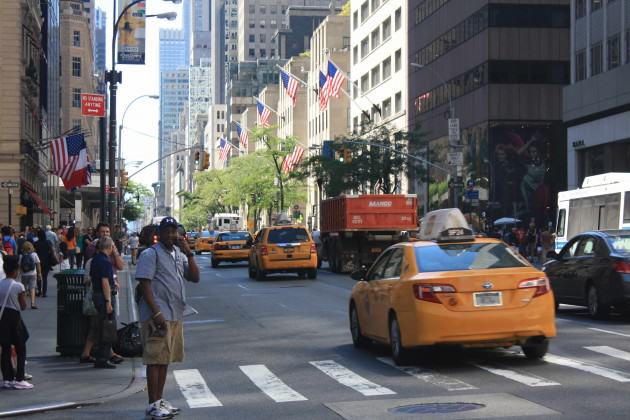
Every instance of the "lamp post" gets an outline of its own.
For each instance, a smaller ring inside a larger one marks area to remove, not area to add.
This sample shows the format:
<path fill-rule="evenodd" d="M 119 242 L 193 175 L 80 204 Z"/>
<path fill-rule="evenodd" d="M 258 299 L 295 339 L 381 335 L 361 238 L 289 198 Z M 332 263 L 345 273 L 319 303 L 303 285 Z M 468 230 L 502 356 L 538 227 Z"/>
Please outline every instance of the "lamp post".
<path fill-rule="evenodd" d="M 441 75 L 436 70 L 429 66 L 417 63 L 410 63 L 410 66 L 419 69 L 428 69 L 435 75 L 445 88 L 449 104 L 449 120 L 448 124 L 449 138 L 449 148 L 453 151 L 458 151 L 459 147 L 459 121 L 455 116 L 455 110 L 453 104 L 449 85 L 447 83 Z M 460 168 L 458 164 L 452 164 L 452 170 L 453 192 L 453 201 L 454 207 L 458 208 L 459 204 L 458 191 L 459 189 L 457 185 Z M 451 121 L 456 127 L 456 137 L 451 141 Z"/>
<path fill-rule="evenodd" d="M 116 206 L 116 197 L 115 199 L 116 185 L 115 167 L 116 151 L 116 106 L 117 84 L 122 82 L 122 73 L 116 71 L 116 42 L 119 23 L 129 9 L 139 3 L 146 0 L 134 0 L 124 7 L 114 22 L 111 46 L 111 70 L 106 72 L 106 80 L 109 84 L 110 96 L 109 123 L 109 146 L 108 159 L 109 163 L 108 178 L 109 192 L 108 221 L 112 226 L 114 222 L 114 213 Z M 152 15 L 147 15 L 144 17 L 154 17 L 171 20 L 175 19 L 177 15 L 175 12 L 170 12 Z M 181 3 L 181 0 L 164 0 L 177 4 Z M 116 0 L 114 0 L 114 10 L 116 10 Z"/>
<path fill-rule="evenodd" d="M 139 96 L 135 98 L 128 104 L 123 113 L 121 123 L 118 128 L 118 156 L 117 161 L 119 165 L 121 165 L 122 159 L 122 132 L 124 125 L 125 117 L 127 112 L 132 105 L 141 98 L 159 99 L 159 95 L 144 94 Z M 119 213 L 117 219 L 122 219 L 123 204 L 124 200 L 121 182 L 122 172 L 119 166 L 118 177 L 118 185 L 120 189 L 117 194 L 118 202 L 117 208 Z"/>

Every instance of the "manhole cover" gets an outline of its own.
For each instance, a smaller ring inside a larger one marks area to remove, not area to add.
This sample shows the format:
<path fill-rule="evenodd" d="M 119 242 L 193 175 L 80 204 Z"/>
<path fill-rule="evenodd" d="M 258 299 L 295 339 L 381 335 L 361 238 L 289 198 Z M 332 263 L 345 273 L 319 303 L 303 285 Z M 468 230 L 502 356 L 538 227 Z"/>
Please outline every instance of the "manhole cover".
<path fill-rule="evenodd" d="M 391 408 L 388 411 L 395 414 L 438 414 L 460 412 L 475 410 L 486 407 L 482 404 L 470 403 L 425 403 L 423 404 L 415 404 Z"/>

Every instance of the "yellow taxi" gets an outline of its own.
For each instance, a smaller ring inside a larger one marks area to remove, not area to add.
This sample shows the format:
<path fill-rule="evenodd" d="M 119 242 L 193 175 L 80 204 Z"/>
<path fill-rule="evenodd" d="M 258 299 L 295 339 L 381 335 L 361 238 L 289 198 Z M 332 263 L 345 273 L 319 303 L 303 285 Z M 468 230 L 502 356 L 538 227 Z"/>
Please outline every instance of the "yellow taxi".
<path fill-rule="evenodd" d="M 260 281 L 265 279 L 268 273 L 296 273 L 302 278 L 317 279 L 317 249 L 312 237 L 304 227 L 297 225 L 282 225 L 262 228 L 257 234 L 254 243 L 249 252 L 249 264 L 248 269 L 249 277 Z"/>
<path fill-rule="evenodd" d="M 556 336 L 554 299 L 547 276 L 498 239 L 474 237 L 459 209 L 445 209 L 428 213 L 421 227 L 420 241 L 395 244 L 384 251 L 369 269 L 355 271 L 352 276 L 357 282 L 352 291 L 349 306 L 350 333 L 355 347 L 364 347 L 372 340 L 390 345 L 393 360 L 398 364 L 409 363 L 411 348 L 435 345 L 461 345 L 465 347 L 489 348 L 519 345 L 527 358 L 542 358 L 547 352 L 549 339 Z"/>
<path fill-rule="evenodd" d="M 252 246 L 253 240 L 248 231 L 238 231 L 236 232 L 222 232 L 218 234 L 215 241 L 214 240 L 211 262 L 212 267 L 214 268 L 218 267 L 220 263 L 226 261 L 231 262 L 248 261 L 249 257 L 249 248 Z"/>
<path fill-rule="evenodd" d="M 212 231 L 202 231 L 198 233 L 195 242 L 195 253 L 198 255 L 204 252 L 213 252 L 213 244 L 218 232 Z"/>

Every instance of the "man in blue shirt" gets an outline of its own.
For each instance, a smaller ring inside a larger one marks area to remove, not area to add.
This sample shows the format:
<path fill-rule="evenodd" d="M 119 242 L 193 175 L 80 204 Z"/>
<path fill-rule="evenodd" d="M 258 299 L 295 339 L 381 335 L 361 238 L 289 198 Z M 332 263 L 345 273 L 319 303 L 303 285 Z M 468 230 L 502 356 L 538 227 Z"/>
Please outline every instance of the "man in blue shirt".
<path fill-rule="evenodd" d="M 143 347 L 143 363 L 147 366 L 146 371 L 149 402 L 145 415 L 152 419 L 167 419 L 178 413 L 179 409 L 173 406 L 162 397 L 167 374 L 168 365 L 173 362 L 182 362 L 184 357 L 183 338 L 183 314 L 186 303 L 184 280 L 199 283 L 199 269 L 194 259 L 194 254 L 183 237 L 179 236 L 177 221 L 172 217 L 165 217 L 161 222 L 159 228 L 159 243 L 142 253 L 137 263 L 136 278 L 140 283 L 142 297 L 139 306 Z"/>

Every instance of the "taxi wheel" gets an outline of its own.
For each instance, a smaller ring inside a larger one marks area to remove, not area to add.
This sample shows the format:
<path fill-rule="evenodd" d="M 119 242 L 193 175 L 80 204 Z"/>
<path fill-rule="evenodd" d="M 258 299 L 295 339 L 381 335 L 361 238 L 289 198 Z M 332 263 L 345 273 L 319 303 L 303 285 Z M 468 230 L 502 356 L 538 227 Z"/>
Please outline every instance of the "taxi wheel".
<path fill-rule="evenodd" d="M 211 259 L 211 265 L 213 268 L 217 268 L 219 266 L 220 262 L 214 259 Z"/>
<path fill-rule="evenodd" d="M 358 313 L 353 302 L 350 308 L 350 312 L 349 316 L 350 320 L 350 328 L 353 344 L 355 348 L 365 348 L 369 346 L 370 342 L 368 338 L 362 335 L 358 317 Z"/>
<path fill-rule="evenodd" d="M 199 255 L 203 252 L 199 251 L 195 251 L 196 256 L 197 255 Z"/>
<path fill-rule="evenodd" d="M 248 275 L 250 279 L 254 279 L 256 276 L 256 272 L 254 268 L 250 265 L 248 267 Z"/>
<path fill-rule="evenodd" d="M 306 277 L 306 272 L 302 270 L 297 272 L 298 279 L 305 279 Z"/>
<path fill-rule="evenodd" d="M 597 319 L 603 319 L 608 315 L 609 311 L 609 306 L 604 303 L 601 299 L 600 294 L 596 286 L 590 285 L 588 289 L 587 296 L 587 305 L 589 314 L 592 318 Z"/>
<path fill-rule="evenodd" d="M 548 350 L 549 344 L 549 340 L 545 338 L 538 338 L 534 337 L 527 340 L 527 341 L 522 347 L 523 352 L 528 359 L 540 359 L 544 357 Z"/>
<path fill-rule="evenodd" d="M 405 365 L 409 363 L 410 359 L 410 352 L 402 346 L 402 339 L 398 322 L 395 315 L 391 316 L 389 329 L 390 341 L 390 345 L 393 361 L 398 365 Z"/>
<path fill-rule="evenodd" d="M 317 269 L 309 269 L 307 272 L 308 279 L 309 279 L 313 280 L 317 278 Z"/>
<path fill-rule="evenodd" d="M 266 274 L 264 271 L 257 267 L 256 270 L 255 275 L 255 279 L 258 281 L 264 281 L 266 278 Z"/>

